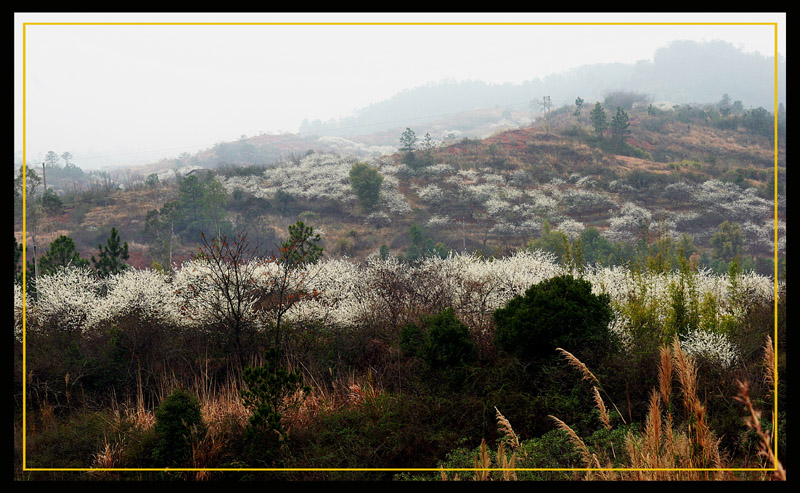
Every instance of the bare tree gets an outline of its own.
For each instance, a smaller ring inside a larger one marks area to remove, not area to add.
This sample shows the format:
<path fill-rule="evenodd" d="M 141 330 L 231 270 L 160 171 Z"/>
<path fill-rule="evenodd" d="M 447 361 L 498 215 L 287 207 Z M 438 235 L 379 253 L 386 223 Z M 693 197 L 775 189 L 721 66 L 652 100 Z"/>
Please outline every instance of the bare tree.
<path fill-rule="evenodd" d="M 259 256 L 257 248 L 251 248 L 245 234 L 238 234 L 232 239 L 222 236 L 209 240 L 201 234 L 201 245 L 194 259 L 204 261 L 208 268 L 203 279 L 192 283 L 184 295 L 205 309 L 214 323 L 223 330 L 226 342 L 231 345 L 239 367 L 243 367 L 249 356 L 257 350 L 259 329 L 264 318 L 255 316 L 259 314 L 271 320 L 272 337 L 271 345 L 278 350 L 284 349 L 286 340 L 282 317 L 300 300 L 319 295 L 314 289 L 307 289 L 311 274 L 305 265 L 315 262 L 322 253 L 322 248 L 315 244 L 321 239 L 313 233 L 313 229 L 299 222 L 290 228 L 290 239 L 281 246 L 279 255 Z"/>
<path fill-rule="evenodd" d="M 205 308 L 213 319 L 224 331 L 226 342 L 231 344 L 239 367 L 242 368 L 247 360 L 246 347 L 252 347 L 256 327 L 247 315 L 257 297 L 254 281 L 257 264 L 249 261 L 252 254 L 245 235 L 240 235 L 230 240 L 225 236 L 209 240 L 201 234 L 201 245 L 194 259 L 206 262 L 208 267 L 207 274 L 202 282 L 192 283 L 185 294 Z"/>

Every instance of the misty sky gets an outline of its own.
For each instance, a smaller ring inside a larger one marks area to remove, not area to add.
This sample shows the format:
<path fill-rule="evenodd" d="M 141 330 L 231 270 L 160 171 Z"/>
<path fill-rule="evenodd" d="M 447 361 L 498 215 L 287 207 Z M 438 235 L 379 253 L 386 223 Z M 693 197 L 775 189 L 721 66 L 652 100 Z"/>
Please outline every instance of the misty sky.
<path fill-rule="evenodd" d="M 155 14 L 15 14 L 15 20 L 15 159 L 21 159 L 23 146 L 22 31 L 25 26 L 25 145 L 27 161 L 39 162 L 46 151 L 71 152 L 77 165 L 92 169 L 113 160 L 137 164 L 207 148 L 216 143 L 260 133 L 296 132 L 302 120 L 326 120 L 350 115 L 357 109 L 389 98 L 400 91 L 444 79 L 518 83 L 588 64 L 614 62 L 631 63 L 652 58 L 656 49 L 678 39 L 701 41 L 724 40 L 743 50 L 773 57 L 775 49 L 774 26 L 708 24 L 778 22 L 778 53 L 785 58 L 785 14 L 481 14 Z M 550 25 L 96 25 L 101 22 L 233 22 L 425 22 L 607 22 L 699 22 L 705 25 L 594 26 Z M 84 23 L 69 25 L 34 25 L 39 22 Z"/>

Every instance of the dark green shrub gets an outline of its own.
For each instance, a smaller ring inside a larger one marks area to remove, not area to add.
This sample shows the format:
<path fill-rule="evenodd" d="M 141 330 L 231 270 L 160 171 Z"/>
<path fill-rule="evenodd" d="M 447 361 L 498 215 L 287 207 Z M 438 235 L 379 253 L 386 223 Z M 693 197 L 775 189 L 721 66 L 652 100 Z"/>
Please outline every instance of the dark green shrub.
<path fill-rule="evenodd" d="M 476 357 L 476 347 L 472 340 L 467 326 L 457 319 L 452 308 L 448 308 L 438 314 L 425 318 L 424 323 L 428 328 L 428 334 L 421 355 L 431 368 L 453 367 L 474 361 Z"/>
<path fill-rule="evenodd" d="M 154 429 L 158 438 L 153 453 L 154 460 L 161 466 L 188 466 L 191 459 L 191 444 L 202 436 L 205 432 L 198 399 L 192 394 L 187 391 L 178 389 L 174 391 L 161 402 L 155 414 L 156 421 Z"/>
<path fill-rule="evenodd" d="M 409 323 L 401 329 L 400 340 L 400 347 L 404 355 L 411 357 L 418 356 L 426 340 L 425 334 L 420 327 L 413 323 Z"/>
<path fill-rule="evenodd" d="M 45 211 L 49 215 L 55 215 L 60 214 L 63 210 L 63 201 L 58 195 L 52 188 L 48 188 L 44 193 L 42 197 L 42 205 Z"/>
<path fill-rule="evenodd" d="M 380 200 L 380 191 L 383 177 L 379 172 L 377 167 L 372 167 L 368 163 L 356 162 L 353 165 L 349 173 L 350 183 L 354 193 L 355 193 L 364 211 L 370 211 L 378 205 Z"/>
<path fill-rule="evenodd" d="M 496 326 L 495 341 L 498 347 L 526 361 L 531 361 L 540 357 L 554 355 L 556 347 L 560 347 L 577 355 L 583 347 L 591 350 L 591 354 L 598 355 L 613 347 L 613 339 L 607 327 L 613 316 L 608 294 L 594 295 L 591 291 L 591 283 L 582 279 L 576 279 L 568 274 L 550 279 L 530 287 L 523 296 L 516 296 L 507 303 L 505 307 L 497 309 L 494 314 Z"/>

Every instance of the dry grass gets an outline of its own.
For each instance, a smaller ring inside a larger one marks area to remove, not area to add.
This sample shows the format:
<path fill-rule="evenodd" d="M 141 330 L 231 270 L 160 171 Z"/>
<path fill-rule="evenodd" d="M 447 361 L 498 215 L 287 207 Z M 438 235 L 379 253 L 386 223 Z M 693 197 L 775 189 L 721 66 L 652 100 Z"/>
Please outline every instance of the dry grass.
<path fill-rule="evenodd" d="M 498 422 L 498 430 L 502 436 L 502 442 L 508 445 L 512 451 L 517 451 L 520 446 L 519 438 L 513 429 L 509 421 L 501 414 L 499 410 L 495 406 L 496 418 Z"/>
<path fill-rule="evenodd" d="M 672 393 L 672 381 L 673 377 L 672 364 L 672 354 L 669 347 L 665 345 L 661 347 L 660 352 L 659 381 L 659 388 L 662 401 L 669 412 L 670 408 L 670 397 Z"/>
<path fill-rule="evenodd" d="M 483 438 L 478 453 L 474 458 L 473 465 L 474 470 L 473 481 L 487 481 L 492 480 L 491 469 L 498 470 L 502 473 L 501 479 L 505 481 L 517 481 L 516 469 L 517 454 L 520 449 L 520 442 L 509 421 L 495 407 L 498 424 L 498 429 L 502 435 L 496 456 L 496 466 L 492 467 L 492 462 L 488 452 L 487 442 Z M 449 477 L 443 467 L 440 466 L 441 481 L 448 481 Z M 460 477 L 457 473 L 453 475 L 453 481 L 459 481 Z M 507 446 L 510 450 L 510 456 L 506 451 Z"/>
<path fill-rule="evenodd" d="M 577 358 L 569 352 L 561 348 L 556 348 L 567 360 L 570 365 L 576 368 L 580 371 L 582 375 L 584 380 L 588 380 L 592 382 L 598 386 L 600 385 L 599 380 L 595 376 L 588 368 L 588 367 Z"/>
<path fill-rule="evenodd" d="M 601 422 L 605 429 L 611 430 L 610 417 L 597 387 L 593 385 L 593 391 L 595 403 L 598 410 Z"/>
<path fill-rule="evenodd" d="M 767 386 L 766 396 L 769 397 L 774 390 L 776 382 L 776 370 L 774 346 L 772 339 L 768 334 L 764 347 L 763 346 L 764 351 L 763 364 L 765 372 L 765 379 Z"/>
<path fill-rule="evenodd" d="M 692 358 L 684 352 L 677 338 L 671 346 L 664 346 L 660 352 L 659 380 L 657 388 L 652 389 L 643 434 L 628 433 L 625 440 L 629 464 L 623 468 L 636 469 L 632 471 L 618 471 L 613 473 L 589 470 L 600 467 L 601 460 L 566 423 L 553 416 L 556 426 L 567 434 L 567 438 L 575 447 L 587 472 L 586 478 L 636 480 L 719 480 L 734 479 L 723 455 L 720 450 L 720 441 L 708 427 L 706 409 L 698 396 L 697 367 Z M 773 453 L 769 434 L 760 427 L 760 411 L 755 410 L 749 397 L 748 385 L 740 382 L 740 391 L 736 399 L 743 403 L 749 415 L 744 422 L 760 437 L 759 452 L 773 469 L 772 479 L 785 480 L 785 470 Z M 671 411 L 672 387 L 673 375 L 679 381 L 683 406 L 683 421 L 676 424 Z M 570 364 L 580 370 L 584 379 L 599 383 L 586 366 L 566 351 L 559 349 L 567 358 Z M 764 363 L 767 381 L 774 377 L 769 370 L 775 367 L 771 352 L 772 342 L 768 339 L 765 349 Z M 602 401 L 598 387 L 593 387 L 595 402 L 603 420 Z"/>
<path fill-rule="evenodd" d="M 677 469 L 725 469 L 719 447 L 720 441 L 708 427 L 706 420 L 706 409 L 697 396 L 697 372 L 695 362 L 681 348 L 677 337 L 671 347 L 663 347 L 660 353 L 659 386 L 651 391 L 647 417 L 643 436 L 628 434 L 626 438 L 627 451 L 633 468 L 650 469 L 625 474 L 631 479 L 644 480 L 716 480 L 727 479 L 731 476 L 722 471 L 681 471 Z M 681 387 L 684 407 L 684 418 L 682 427 L 677 427 L 669 408 L 672 391 L 671 386 L 673 366 Z M 667 413 L 662 408 L 662 403 L 667 403 Z"/>
<path fill-rule="evenodd" d="M 103 448 L 93 456 L 91 467 L 101 469 L 111 469 L 124 467 L 124 440 L 110 442 L 107 437 L 104 437 Z M 114 471 L 89 471 L 88 474 L 93 477 L 105 480 L 114 480 L 119 479 L 119 473 Z"/>
<path fill-rule="evenodd" d="M 571 353 L 561 348 L 556 348 L 567 360 L 570 365 L 578 369 L 582 375 L 582 379 L 587 380 L 594 384 L 599 398 L 599 393 L 598 388 L 602 390 L 602 386 L 596 376 L 589 370 L 587 366 Z M 610 424 L 610 418 L 607 413 L 605 417 L 602 415 L 605 408 L 601 398 L 598 407 L 599 410 L 602 405 L 601 416 L 601 420 L 608 418 Z M 610 401 L 612 405 L 624 423 L 625 422 L 622 414 L 614 403 Z M 596 398 L 596 404 L 597 402 L 597 396 Z"/>
<path fill-rule="evenodd" d="M 735 399 L 744 404 L 749 414 L 745 419 L 745 424 L 757 434 L 759 438 L 759 454 L 765 457 L 767 461 L 774 468 L 773 478 L 777 480 L 786 481 L 786 473 L 785 469 L 774 453 L 771 443 L 771 437 L 769 432 L 762 429 L 761 424 L 761 411 L 755 409 L 750 399 L 749 392 L 749 384 L 746 382 L 738 382 L 739 388 L 739 392 Z"/>

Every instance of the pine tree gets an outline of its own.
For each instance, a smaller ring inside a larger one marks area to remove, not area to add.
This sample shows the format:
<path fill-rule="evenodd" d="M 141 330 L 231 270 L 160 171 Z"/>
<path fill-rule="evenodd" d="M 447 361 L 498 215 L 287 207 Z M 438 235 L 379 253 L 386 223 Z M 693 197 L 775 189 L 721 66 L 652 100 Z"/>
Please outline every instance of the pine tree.
<path fill-rule="evenodd" d="M 630 125 L 627 113 L 620 107 L 616 107 L 616 113 L 611 121 L 610 128 L 613 141 L 618 144 L 622 144 L 626 138 L 630 133 L 629 127 Z"/>
<path fill-rule="evenodd" d="M 288 228 L 290 238 L 282 244 L 281 251 L 281 261 L 292 267 L 308 263 L 316 263 L 323 254 L 323 248 L 317 244 L 322 240 L 319 234 L 314 234 L 313 227 L 304 225 L 303 221 L 297 221 L 295 225 L 290 225 Z"/>
<path fill-rule="evenodd" d="M 591 122 L 594 127 L 596 133 L 602 140 L 604 131 L 608 128 L 608 121 L 607 116 L 604 109 L 598 101 L 590 114 L 590 118 Z"/>
<path fill-rule="evenodd" d="M 573 114 L 573 116 L 579 117 L 578 118 L 579 122 L 581 120 L 582 112 L 584 102 L 583 98 L 577 97 L 575 101 L 575 104 L 576 108 Z"/>
<path fill-rule="evenodd" d="M 62 235 L 51 243 L 48 251 L 40 257 L 39 262 L 42 275 L 47 275 L 55 272 L 58 268 L 87 266 L 89 261 L 80 257 L 80 255 L 72 238 Z"/>
<path fill-rule="evenodd" d="M 416 149 L 416 145 L 417 139 L 415 132 L 411 129 L 407 127 L 401 136 L 400 141 L 402 145 L 400 150 L 405 151 L 412 152 Z"/>
<path fill-rule="evenodd" d="M 129 258 L 128 247 L 127 241 L 120 247 L 120 239 L 117 229 L 112 227 L 110 236 L 107 241 L 106 246 L 98 245 L 99 251 L 98 260 L 93 255 L 91 258 L 92 263 L 100 276 L 105 277 L 122 272 L 130 266 L 123 262 Z"/>

